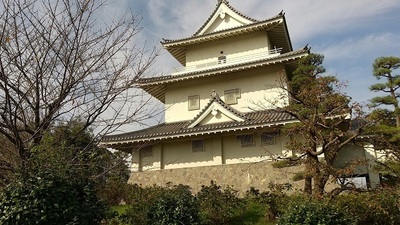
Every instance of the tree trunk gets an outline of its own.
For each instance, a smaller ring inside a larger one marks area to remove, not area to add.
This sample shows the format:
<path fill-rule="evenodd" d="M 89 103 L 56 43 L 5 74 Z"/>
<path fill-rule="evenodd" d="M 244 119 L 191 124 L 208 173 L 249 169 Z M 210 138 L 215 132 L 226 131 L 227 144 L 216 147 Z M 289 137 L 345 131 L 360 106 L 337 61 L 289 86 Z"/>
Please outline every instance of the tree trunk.
<path fill-rule="evenodd" d="M 314 197 L 319 198 L 320 198 L 324 195 L 325 191 L 325 187 L 327 182 L 329 178 L 329 173 L 324 170 L 319 170 L 314 177 L 314 189 L 313 191 Z"/>
<path fill-rule="evenodd" d="M 312 195 L 312 176 L 306 175 L 304 179 L 304 193 L 308 195 Z"/>
<path fill-rule="evenodd" d="M 304 180 L 304 193 L 308 195 L 312 195 L 312 173 L 313 169 L 312 164 L 312 155 L 307 154 L 306 159 L 305 171 L 303 172 L 305 173 Z"/>

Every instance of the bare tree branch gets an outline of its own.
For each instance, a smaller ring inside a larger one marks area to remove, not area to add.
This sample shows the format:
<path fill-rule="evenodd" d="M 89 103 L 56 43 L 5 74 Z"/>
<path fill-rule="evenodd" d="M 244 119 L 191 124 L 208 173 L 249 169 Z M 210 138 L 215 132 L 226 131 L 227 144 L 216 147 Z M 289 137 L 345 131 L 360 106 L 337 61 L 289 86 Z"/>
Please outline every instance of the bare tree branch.
<path fill-rule="evenodd" d="M 148 96 L 136 87 L 138 79 L 148 74 L 152 64 L 158 54 L 158 49 L 149 48 L 143 43 L 139 43 L 135 38 L 141 30 L 139 16 L 128 11 L 123 15 L 114 18 L 100 19 L 100 10 L 108 5 L 106 0 L 3 0 L 0 20 L 0 134 L 12 144 L 16 154 L 23 160 L 29 159 L 30 147 L 39 144 L 45 131 L 54 124 L 79 118 L 84 122 L 83 129 L 101 125 L 100 135 L 114 130 L 125 122 L 140 123 L 149 117 L 155 109 Z"/>

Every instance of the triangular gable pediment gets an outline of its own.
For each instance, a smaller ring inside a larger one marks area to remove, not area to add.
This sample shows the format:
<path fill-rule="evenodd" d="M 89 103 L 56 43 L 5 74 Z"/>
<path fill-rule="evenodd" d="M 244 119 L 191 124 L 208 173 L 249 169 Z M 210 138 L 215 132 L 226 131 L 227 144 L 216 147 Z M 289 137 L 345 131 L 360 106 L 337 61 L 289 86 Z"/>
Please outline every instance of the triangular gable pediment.
<path fill-rule="evenodd" d="M 188 128 L 192 128 L 198 126 L 217 123 L 230 122 L 242 122 L 246 120 L 246 118 L 234 109 L 230 107 L 230 106 L 226 104 L 218 97 L 213 97 L 208 105 L 203 109 L 201 113 L 194 118 L 187 127 Z"/>
<path fill-rule="evenodd" d="M 255 21 L 241 14 L 231 6 L 230 6 L 226 0 L 222 0 L 218 5 L 216 9 L 206 22 L 194 36 L 197 36 L 212 33 L 219 31 L 242 26 L 250 24 L 255 22 Z"/>

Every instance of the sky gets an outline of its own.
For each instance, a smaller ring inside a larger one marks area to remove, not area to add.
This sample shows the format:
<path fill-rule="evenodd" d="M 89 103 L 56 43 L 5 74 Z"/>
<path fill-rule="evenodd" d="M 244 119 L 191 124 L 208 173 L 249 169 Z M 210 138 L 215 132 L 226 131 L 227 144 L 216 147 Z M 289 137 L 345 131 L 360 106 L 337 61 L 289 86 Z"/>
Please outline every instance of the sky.
<path fill-rule="evenodd" d="M 325 55 L 324 66 L 327 71 L 327 75 L 337 76 L 339 80 L 347 82 L 348 86 L 344 91 L 355 101 L 365 103 L 377 94 L 369 91 L 369 86 L 378 82 L 372 74 L 372 64 L 375 58 L 386 56 L 400 56 L 400 2 L 396 0 L 386 0 L 382 1 L 370 0 L 339 0 L 335 1 L 299 0 L 229 0 L 230 5 L 246 15 L 255 19 L 262 20 L 273 17 L 283 10 L 285 14 L 287 25 L 294 50 L 302 48 L 307 44 L 311 47 L 311 52 Z M 140 14 L 142 18 L 141 24 L 144 28 L 137 38 L 146 40 L 148 45 L 153 45 L 161 49 L 161 38 L 174 39 L 188 37 L 194 34 L 212 13 L 216 6 L 218 0 L 113 0 L 107 8 L 107 13 L 116 13 L 130 9 L 135 13 Z M 156 76 L 167 75 L 173 67 L 180 67 L 179 63 L 163 49 L 155 64 Z"/>

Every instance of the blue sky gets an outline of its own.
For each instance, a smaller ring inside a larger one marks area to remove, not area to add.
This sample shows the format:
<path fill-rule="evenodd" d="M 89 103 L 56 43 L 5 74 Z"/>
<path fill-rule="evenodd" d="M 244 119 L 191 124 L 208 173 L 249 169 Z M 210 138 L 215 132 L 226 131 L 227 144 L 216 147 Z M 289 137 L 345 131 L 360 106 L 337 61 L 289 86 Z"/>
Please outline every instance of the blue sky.
<path fill-rule="evenodd" d="M 365 103 L 376 94 L 369 91 L 368 87 L 372 84 L 377 82 L 372 75 L 372 64 L 375 58 L 383 56 L 400 56 L 400 2 L 396 0 L 386 0 L 382 1 L 370 0 L 346 0 L 328 1 L 306 0 L 229 0 L 230 4 L 243 13 L 253 18 L 261 20 L 272 17 L 282 10 L 285 12 L 290 36 L 294 49 L 302 48 L 307 44 L 312 47 L 312 52 L 325 55 L 324 65 L 328 74 L 337 76 L 341 81 L 348 81 L 348 86 L 345 91 L 356 101 Z M 106 10 L 113 13 L 129 9 L 141 14 L 143 18 L 142 23 L 143 29 L 138 38 L 147 40 L 147 44 L 161 47 L 160 42 L 161 38 L 173 39 L 187 37 L 196 32 L 215 8 L 217 0 L 114 0 Z M 180 66 L 164 49 L 155 66 L 158 75 L 168 74 L 173 67 Z"/>

